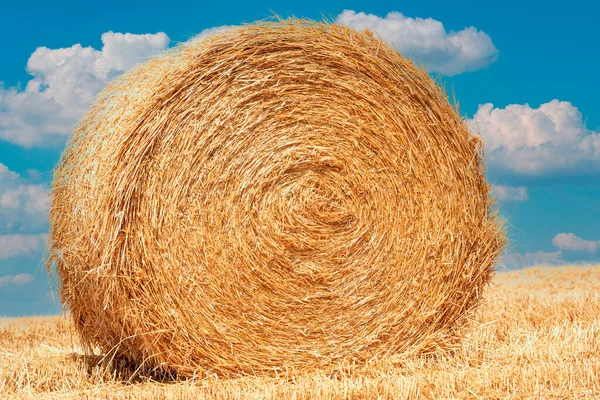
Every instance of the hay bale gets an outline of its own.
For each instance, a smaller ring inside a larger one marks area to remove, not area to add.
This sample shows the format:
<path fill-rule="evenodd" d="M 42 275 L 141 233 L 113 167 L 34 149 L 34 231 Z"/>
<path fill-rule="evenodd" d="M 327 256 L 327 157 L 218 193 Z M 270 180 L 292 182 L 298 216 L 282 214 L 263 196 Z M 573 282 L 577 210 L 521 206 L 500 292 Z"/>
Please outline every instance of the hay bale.
<path fill-rule="evenodd" d="M 426 352 L 447 346 L 471 309 L 477 305 L 504 243 L 504 234 L 492 210 L 480 154 L 481 140 L 471 135 L 434 80 L 369 32 L 360 33 L 342 26 L 295 20 L 251 24 L 205 40 L 179 46 L 134 68 L 105 89 L 75 131 L 55 173 L 51 217 L 50 262 L 55 262 L 61 285 L 61 296 L 86 346 L 190 375 L 203 371 L 227 374 L 271 372 L 290 366 L 297 368 L 323 367 L 345 359 L 363 361 L 379 357 Z"/>

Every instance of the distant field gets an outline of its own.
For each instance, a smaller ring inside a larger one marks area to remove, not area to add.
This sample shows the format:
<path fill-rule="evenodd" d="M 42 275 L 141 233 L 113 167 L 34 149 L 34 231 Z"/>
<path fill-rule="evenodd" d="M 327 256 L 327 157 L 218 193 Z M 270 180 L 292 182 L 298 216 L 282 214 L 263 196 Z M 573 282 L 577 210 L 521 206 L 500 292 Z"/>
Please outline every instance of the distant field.
<path fill-rule="evenodd" d="M 198 380 L 174 381 L 145 376 L 120 365 L 115 365 L 99 357 L 85 357 L 69 322 L 63 317 L 0 319 L 0 398 L 65 399 L 96 398 L 165 399 L 240 399 L 251 398 L 284 399 L 333 399 L 344 398 L 367 399 L 441 398 L 580 399 L 600 399 L 600 265 L 592 267 L 531 268 L 523 271 L 505 272 L 497 274 L 493 285 L 486 293 L 487 304 L 478 311 L 469 334 L 454 351 L 431 357 L 410 358 L 397 365 L 381 362 L 360 373 L 348 367 L 333 373 L 296 374 L 292 372 L 278 378 L 250 377 L 226 380 L 215 377 Z"/>

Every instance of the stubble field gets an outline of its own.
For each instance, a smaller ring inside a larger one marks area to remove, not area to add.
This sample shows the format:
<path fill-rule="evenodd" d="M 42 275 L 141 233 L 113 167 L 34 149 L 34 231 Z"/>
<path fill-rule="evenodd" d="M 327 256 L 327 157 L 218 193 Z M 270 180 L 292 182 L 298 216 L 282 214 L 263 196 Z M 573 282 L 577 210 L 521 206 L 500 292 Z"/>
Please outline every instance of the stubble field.
<path fill-rule="evenodd" d="M 597 266 L 541 267 L 497 274 L 492 285 L 485 294 L 486 302 L 477 312 L 467 335 L 453 351 L 431 356 L 373 363 L 367 367 L 340 366 L 328 371 L 299 372 L 291 371 L 278 377 L 246 377 L 234 379 L 224 379 L 214 376 L 185 380 L 153 374 L 101 356 L 85 356 L 66 316 L 0 319 L 0 398 L 13 399 L 106 399 L 244 399 L 248 398 L 271 399 L 403 399 L 407 398 L 440 399 L 460 398 L 485 399 L 600 399 L 600 265 Z"/>

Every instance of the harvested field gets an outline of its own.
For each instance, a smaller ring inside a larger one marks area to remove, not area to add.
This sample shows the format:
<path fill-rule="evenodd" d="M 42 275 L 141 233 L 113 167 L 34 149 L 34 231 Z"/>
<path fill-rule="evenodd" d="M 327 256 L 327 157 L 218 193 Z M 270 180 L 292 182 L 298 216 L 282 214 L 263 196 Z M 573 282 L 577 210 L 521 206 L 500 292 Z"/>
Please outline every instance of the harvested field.
<path fill-rule="evenodd" d="M 236 399 L 255 398 L 278 399 L 399 398 L 511 398 L 600 399 L 600 266 L 591 267 L 571 266 L 562 268 L 547 267 L 500 273 L 495 276 L 493 285 L 486 293 L 487 302 L 477 312 L 469 335 L 453 350 L 426 357 L 410 357 L 394 365 L 384 362 L 361 369 L 340 366 L 338 371 L 305 373 L 287 372 L 278 377 L 247 377 L 232 379 L 213 377 L 186 380 L 149 374 L 117 361 L 85 356 L 69 319 L 62 317 L 48 317 L 0 320 L 0 396 L 13 399 L 77 399 L 81 398 L 182 399 Z"/>

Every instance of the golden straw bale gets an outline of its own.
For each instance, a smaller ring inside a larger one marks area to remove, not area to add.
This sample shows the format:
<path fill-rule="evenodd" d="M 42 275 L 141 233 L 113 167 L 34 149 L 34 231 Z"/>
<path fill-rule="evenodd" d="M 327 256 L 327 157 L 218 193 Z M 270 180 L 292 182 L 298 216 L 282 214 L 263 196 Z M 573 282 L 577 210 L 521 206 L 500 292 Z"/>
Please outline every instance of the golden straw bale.
<path fill-rule="evenodd" d="M 343 26 L 294 19 L 251 24 L 177 47 L 134 68 L 107 86 L 77 127 L 54 174 L 49 267 L 56 266 L 62 298 L 88 351 L 98 348 L 109 354 L 163 368 L 187 376 L 212 372 L 220 374 L 275 373 L 286 368 L 322 368 L 347 360 L 362 362 L 377 358 L 424 353 L 447 347 L 455 339 L 493 273 L 493 266 L 504 245 L 504 231 L 493 209 L 483 171 L 480 138 L 473 136 L 436 83 L 424 72 L 369 32 L 358 32 Z"/>

